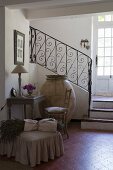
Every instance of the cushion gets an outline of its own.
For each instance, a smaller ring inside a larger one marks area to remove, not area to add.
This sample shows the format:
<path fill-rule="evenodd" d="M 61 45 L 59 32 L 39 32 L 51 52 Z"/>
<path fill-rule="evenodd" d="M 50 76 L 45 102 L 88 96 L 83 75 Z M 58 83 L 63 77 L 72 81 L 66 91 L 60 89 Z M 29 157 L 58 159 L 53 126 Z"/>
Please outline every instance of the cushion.
<path fill-rule="evenodd" d="M 46 118 L 48 119 L 43 119 L 39 121 L 38 126 L 38 130 L 41 131 L 54 132 L 58 131 L 57 130 L 57 120 L 56 120 L 53 118 Z"/>
<path fill-rule="evenodd" d="M 28 119 L 24 119 L 25 123 L 24 127 L 24 131 L 29 131 L 38 130 L 38 121 L 36 120 Z"/>
<path fill-rule="evenodd" d="M 58 112 L 62 113 L 60 112 L 66 112 L 67 110 L 67 108 L 61 107 L 48 107 L 44 109 L 46 110 L 45 111 L 49 112 L 50 113 L 60 113 Z"/>

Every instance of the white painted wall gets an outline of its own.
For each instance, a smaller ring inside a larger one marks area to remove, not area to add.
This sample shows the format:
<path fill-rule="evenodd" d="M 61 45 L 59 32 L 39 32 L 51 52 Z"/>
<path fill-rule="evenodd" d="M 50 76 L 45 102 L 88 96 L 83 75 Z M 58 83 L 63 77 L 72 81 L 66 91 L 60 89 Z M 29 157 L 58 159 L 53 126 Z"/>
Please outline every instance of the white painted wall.
<path fill-rule="evenodd" d="M 81 39 L 85 39 L 87 38 L 91 44 L 91 15 L 80 15 L 82 16 L 68 17 L 54 18 L 38 20 L 32 20 L 30 21 L 30 25 L 50 35 L 59 40 L 60 40 L 65 43 L 68 44 L 73 47 L 81 51 L 90 56 L 91 56 L 91 48 L 88 50 L 81 48 L 80 43 Z"/>
<path fill-rule="evenodd" d="M 1 105 L 4 101 L 4 97 L 5 99 L 9 97 L 11 88 L 14 87 L 17 91 L 18 89 L 18 75 L 16 74 L 12 74 L 11 72 L 14 68 L 15 67 L 14 62 L 14 35 L 13 33 L 14 29 L 15 29 L 25 34 L 25 61 L 24 66 L 29 72 L 29 21 L 25 19 L 24 15 L 23 14 L 20 10 L 10 10 L 6 8 L 1 10 L 0 11 L 0 21 L 2 21 L 0 25 L 0 57 L 1 55 L 0 70 L 1 83 L 0 90 L 0 97 Z M 22 85 L 29 81 L 29 74 L 22 74 Z M 3 112 L 3 114 L 1 114 L 0 120 L 8 118 L 7 117 L 7 109 L 4 109 L 1 113 Z M 19 113 L 18 113 L 17 117 L 21 115 L 20 114 L 19 109 L 16 109 L 15 108 L 15 113 L 18 110 Z"/>
<path fill-rule="evenodd" d="M 80 43 L 81 39 L 85 39 L 87 38 L 91 44 L 91 16 L 79 16 L 81 17 L 76 16 L 78 17 L 59 18 L 48 19 L 38 20 L 34 20 L 30 21 L 30 25 L 44 32 L 65 43 L 70 45 L 75 48 L 85 53 L 90 56 L 91 56 L 91 48 L 88 50 L 84 48 L 81 48 Z M 87 115 L 88 107 L 88 93 L 86 92 L 74 85 L 74 88 L 77 99 L 76 111 L 73 117 L 73 118 L 78 119 L 83 117 L 83 115 Z M 35 80 L 38 86 L 38 90 L 40 90 L 41 87 L 45 80 L 47 74 L 51 74 L 51 72 L 38 65 L 32 64 L 30 64 L 30 73 L 32 76 L 32 81 Z"/>
<path fill-rule="evenodd" d="M 10 90 L 13 86 L 17 91 L 18 89 L 18 75 L 16 74 L 12 74 L 11 72 L 14 68 L 17 65 L 14 65 L 14 30 L 17 30 L 25 34 L 25 53 L 24 66 L 29 72 L 29 21 L 25 19 L 24 15 L 23 14 L 20 10 L 10 10 L 7 8 L 6 7 L 5 22 L 5 70 L 6 74 L 5 85 L 5 96 L 8 97 L 9 95 Z M 22 85 L 29 81 L 29 75 L 28 73 L 20 75 L 22 76 Z"/>
<path fill-rule="evenodd" d="M 4 104 L 5 100 L 5 37 L 4 39 L 5 35 L 5 9 L 4 7 L 0 7 L 0 107 Z M 4 118 L 4 110 L 0 112 L 0 121 L 3 116 Z"/>

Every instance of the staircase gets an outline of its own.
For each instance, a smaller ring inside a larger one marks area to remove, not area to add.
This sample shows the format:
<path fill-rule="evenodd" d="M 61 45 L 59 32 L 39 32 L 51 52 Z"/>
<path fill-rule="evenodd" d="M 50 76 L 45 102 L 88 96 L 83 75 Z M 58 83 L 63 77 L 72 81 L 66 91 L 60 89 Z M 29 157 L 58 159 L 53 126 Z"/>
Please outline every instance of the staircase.
<path fill-rule="evenodd" d="M 83 89 L 88 92 L 89 92 L 89 96 L 88 100 L 89 104 L 89 108 L 90 108 L 91 94 L 91 79 L 92 63 L 92 59 L 88 56 L 80 51 L 70 46 L 39 30 L 32 27 L 30 27 L 30 45 L 29 43 L 30 51 L 30 63 L 33 63 L 38 64 L 54 73 L 58 75 L 65 75 L 69 81 Z"/>
<path fill-rule="evenodd" d="M 61 75 L 66 75 L 68 80 L 83 89 L 89 92 L 89 103 L 88 116 L 84 118 L 81 122 L 81 128 L 86 129 L 96 129 L 113 130 L 113 99 L 111 98 L 92 97 L 92 102 L 91 99 L 91 81 L 92 65 L 92 61 L 90 57 L 78 50 L 64 43 L 45 33 L 39 30 L 32 27 L 30 27 L 30 39 L 29 43 L 30 51 L 30 63 L 33 63 L 38 64 L 56 74 Z"/>
<path fill-rule="evenodd" d="M 92 104 L 90 112 L 90 117 L 93 118 L 108 119 L 113 119 L 113 97 L 96 96 L 93 96 L 92 99 Z"/>
<path fill-rule="evenodd" d="M 87 91 L 89 91 L 91 87 L 88 86 L 91 85 L 91 74 L 92 60 L 89 56 L 74 48 L 60 41 L 41 31 L 32 27 L 30 27 L 30 63 L 35 63 L 40 65 L 44 67 L 54 73 L 60 75 L 66 75 L 69 81 L 73 83 Z"/>
<path fill-rule="evenodd" d="M 89 129 L 106 130 L 113 130 L 113 97 L 96 96 L 94 96 L 92 97 L 90 113 L 90 118 L 86 118 L 86 117 L 82 120 L 81 127 L 84 129 Z"/>

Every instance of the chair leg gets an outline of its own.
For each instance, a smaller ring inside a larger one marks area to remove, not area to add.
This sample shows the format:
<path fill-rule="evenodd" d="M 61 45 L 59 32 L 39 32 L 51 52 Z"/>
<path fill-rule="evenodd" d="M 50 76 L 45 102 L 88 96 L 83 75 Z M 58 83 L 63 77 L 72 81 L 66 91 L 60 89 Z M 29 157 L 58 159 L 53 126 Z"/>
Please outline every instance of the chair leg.
<path fill-rule="evenodd" d="M 69 136 L 67 128 L 67 123 L 66 114 L 64 117 L 64 132 L 67 136 L 68 139 L 69 137 Z"/>

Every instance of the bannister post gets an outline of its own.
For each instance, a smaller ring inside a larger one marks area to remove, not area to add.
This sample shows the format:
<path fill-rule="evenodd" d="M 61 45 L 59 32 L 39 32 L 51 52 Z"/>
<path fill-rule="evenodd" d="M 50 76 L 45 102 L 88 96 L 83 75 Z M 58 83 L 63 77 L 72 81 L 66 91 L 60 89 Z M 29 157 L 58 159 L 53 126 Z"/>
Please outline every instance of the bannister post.
<path fill-rule="evenodd" d="M 88 85 L 89 99 L 88 113 L 88 118 L 90 118 L 90 111 L 91 97 L 91 88 L 92 82 L 91 78 L 92 74 L 92 60 L 90 60 L 90 62 L 88 64 L 88 74 L 89 78 Z"/>
<path fill-rule="evenodd" d="M 66 76 L 67 74 L 67 44 L 66 46 Z"/>
<path fill-rule="evenodd" d="M 46 54 L 46 33 L 45 35 L 45 67 L 47 67 L 47 63 Z"/>
<path fill-rule="evenodd" d="M 77 52 L 77 86 L 78 84 L 78 50 Z"/>

